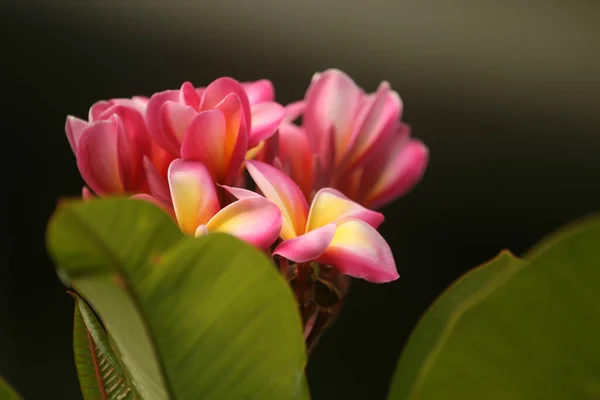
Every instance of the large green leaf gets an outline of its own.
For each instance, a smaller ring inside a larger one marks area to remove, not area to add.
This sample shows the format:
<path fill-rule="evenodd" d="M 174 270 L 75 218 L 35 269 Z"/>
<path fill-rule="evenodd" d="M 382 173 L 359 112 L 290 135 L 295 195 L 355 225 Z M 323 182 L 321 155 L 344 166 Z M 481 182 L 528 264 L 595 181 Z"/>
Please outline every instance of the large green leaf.
<path fill-rule="evenodd" d="M 408 341 L 396 368 L 395 377 L 391 389 L 395 400 L 408 398 L 412 389 L 425 366 L 428 358 L 433 352 L 445 329 L 453 325 L 457 316 L 456 309 L 475 293 L 483 288 L 496 277 L 504 273 L 509 273 L 521 263 L 509 251 L 503 251 L 496 258 L 461 277 L 439 297 L 420 320 Z"/>
<path fill-rule="evenodd" d="M 50 221 L 47 238 L 49 250 L 59 268 L 59 273 L 67 285 L 73 284 L 78 290 L 99 313 L 107 329 L 114 339 L 123 364 L 131 376 L 134 387 L 144 400 L 160 400 L 169 398 L 160 365 L 147 327 L 140 313 L 144 311 L 135 304 L 136 294 L 122 288 L 128 275 L 126 270 L 133 266 L 144 266 L 149 270 L 153 258 L 164 252 L 182 237 L 180 232 L 167 215 L 148 204 L 143 204 L 138 200 L 112 199 L 96 199 L 89 202 L 63 202 Z"/>
<path fill-rule="evenodd" d="M 21 396 L 1 377 L 0 378 L 0 400 L 22 400 Z"/>
<path fill-rule="evenodd" d="M 138 398 L 129 383 L 116 356 L 112 350 L 108 336 L 85 301 L 75 294 L 72 294 L 76 301 L 74 317 L 73 342 L 75 361 L 82 393 L 85 400 L 132 400 Z"/>
<path fill-rule="evenodd" d="M 443 331 L 421 349 L 412 348 L 427 341 L 416 336 L 428 335 L 417 328 L 401 358 L 390 394 L 390 399 L 478 399 L 554 399 L 600 399 L 600 271 L 600 217 L 594 217 L 583 223 L 571 226 L 542 243 L 521 261 L 513 261 L 499 267 L 499 259 L 464 277 L 462 283 L 475 282 L 482 273 L 489 275 L 478 289 L 457 301 L 447 296 L 453 289 L 438 299 L 419 325 L 431 318 L 430 313 L 441 307 L 450 311 Z M 401 376 L 412 367 L 419 373 L 412 377 Z M 427 354 L 425 358 L 414 357 L 415 353 Z M 482 272 L 488 269 L 499 272 Z M 461 282 L 453 288 L 460 288 Z"/>
<path fill-rule="evenodd" d="M 292 292 L 265 255 L 239 240 L 224 234 L 212 234 L 199 238 L 184 237 L 169 217 L 156 207 L 143 201 L 126 199 L 97 199 L 92 201 L 63 203 L 51 220 L 48 232 L 48 247 L 66 284 L 71 284 L 97 311 L 115 343 L 123 364 L 129 372 L 134 386 L 144 399 L 298 399 L 307 398 L 304 370 L 306 360 L 301 324 Z"/>

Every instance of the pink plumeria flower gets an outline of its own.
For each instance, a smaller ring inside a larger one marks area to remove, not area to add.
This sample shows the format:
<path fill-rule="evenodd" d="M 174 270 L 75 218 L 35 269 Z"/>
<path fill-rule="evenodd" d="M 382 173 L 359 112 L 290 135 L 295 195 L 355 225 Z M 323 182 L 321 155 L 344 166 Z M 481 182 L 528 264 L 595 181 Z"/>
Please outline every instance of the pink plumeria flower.
<path fill-rule="evenodd" d="M 265 80 L 243 85 L 231 78 L 225 77 L 214 81 L 205 88 L 196 88 L 189 82 L 185 82 L 179 90 L 169 90 L 154 94 L 149 101 L 146 116 L 147 125 L 155 142 L 175 157 L 200 161 L 206 166 L 217 183 L 229 183 L 235 181 L 247 150 L 274 133 L 284 115 L 283 107 L 269 100 L 272 87 L 269 82 Z"/>
<path fill-rule="evenodd" d="M 329 167 L 337 167 L 344 166 L 347 170 L 368 160 L 370 153 L 383 140 L 386 133 L 393 127 L 400 117 L 402 108 L 402 103 L 398 94 L 390 89 L 389 83 L 383 81 L 374 95 L 368 95 L 348 76 L 339 70 L 331 69 L 316 75 L 306 93 L 303 123 L 309 139 L 324 163 Z"/>
<path fill-rule="evenodd" d="M 335 68 L 315 75 L 303 101 L 291 104 L 286 109 L 286 118 L 282 124 L 278 136 L 280 153 L 279 160 L 284 170 L 296 180 L 300 179 L 302 190 L 310 199 L 320 187 L 330 186 L 337 188 L 354 200 L 368 207 L 380 206 L 408 192 L 421 178 L 428 162 L 428 149 L 422 142 L 409 137 L 407 127 L 399 122 L 402 111 L 402 103 L 398 94 L 390 89 L 389 83 L 382 82 L 375 94 L 367 94 L 348 76 Z M 303 117 L 302 127 L 297 127 L 288 123 L 299 116 Z M 291 152 L 286 149 L 297 149 Z"/>
<path fill-rule="evenodd" d="M 67 117 L 65 126 L 66 134 L 72 149 L 76 156 L 78 168 L 84 180 L 91 190 L 99 195 L 105 195 L 146 191 L 147 186 L 143 166 L 143 158 L 151 154 L 151 144 L 144 120 L 145 109 L 148 101 L 145 97 L 135 97 L 131 99 L 115 99 L 97 102 L 90 108 L 88 121 L 71 116 Z M 86 189 L 88 195 L 92 194 Z"/>
<path fill-rule="evenodd" d="M 263 197 L 257 196 L 236 201 L 221 209 L 213 181 L 208 170 L 201 162 L 176 159 L 171 163 L 168 173 L 168 179 L 171 198 L 172 208 L 159 200 L 148 195 L 138 195 L 133 197 L 147 200 L 160 206 L 175 217 L 181 229 L 185 234 L 199 236 L 211 232 L 224 232 L 237 237 L 260 249 L 265 249 L 272 245 L 278 237 L 281 230 L 282 222 L 281 212 L 277 206 Z"/>
<path fill-rule="evenodd" d="M 283 240 L 272 253 L 297 263 L 303 263 L 311 261 L 330 265 L 346 275 L 379 283 L 393 281 L 399 277 L 390 247 L 376 229 L 385 220 L 381 213 L 369 210 L 350 200 L 337 190 L 329 188 L 321 189 L 314 197 L 310 209 L 299 187 L 286 175 L 274 167 L 259 161 L 246 161 L 247 169 L 264 196 L 279 207 L 283 218 L 280 236 Z M 239 199 L 249 199 L 260 196 L 252 191 L 238 188 L 226 187 L 227 190 Z"/>

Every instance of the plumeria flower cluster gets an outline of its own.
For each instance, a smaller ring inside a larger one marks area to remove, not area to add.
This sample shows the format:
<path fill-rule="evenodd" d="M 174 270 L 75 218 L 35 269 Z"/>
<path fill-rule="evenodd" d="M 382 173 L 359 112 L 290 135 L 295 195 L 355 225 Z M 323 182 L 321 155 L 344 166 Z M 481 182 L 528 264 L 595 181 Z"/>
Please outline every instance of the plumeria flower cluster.
<path fill-rule="evenodd" d="M 141 96 L 97 102 L 90 108 L 87 121 L 68 115 L 65 130 L 84 182 L 82 197 L 128 195 L 154 203 L 171 215 L 185 234 L 199 236 L 211 232 L 223 232 L 233 235 L 270 254 L 296 290 L 307 329 L 307 338 L 320 323 L 319 312 L 334 309 L 320 294 L 320 283 L 340 298 L 347 287 L 348 277 L 360 278 L 377 283 L 393 281 L 399 277 L 390 247 L 377 231 L 385 217 L 376 209 L 407 193 L 422 177 L 428 161 L 428 149 L 423 143 L 411 137 L 409 126 L 401 122 L 402 102 L 386 81 L 373 94 L 365 93 L 349 76 L 338 70 L 332 69 L 314 75 L 304 99 L 285 106 L 276 102 L 273 84 L 266 79 L 250 82 L 240 82 L 227 77 L 217 79 L 205 87 L 195 87 L 187 81 L 178 89 L 159 92 L 148 98 Z"/>

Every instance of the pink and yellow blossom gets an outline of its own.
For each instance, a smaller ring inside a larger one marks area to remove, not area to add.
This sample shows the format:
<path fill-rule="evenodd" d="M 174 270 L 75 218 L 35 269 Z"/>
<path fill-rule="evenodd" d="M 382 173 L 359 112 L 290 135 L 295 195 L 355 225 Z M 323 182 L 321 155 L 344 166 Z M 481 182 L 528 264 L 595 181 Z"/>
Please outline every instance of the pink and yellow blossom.
<path fill-rule="evenodd" d="M 168 173 L 168 178 L 172 207 L 159 200 L 148 195 L 139 195 L 134 197 L 147 200 L 160 206 L 175 217 L 181 230 L 187 235 L 198 236 L 211 232 L 224 232 L 237 237 L 261 249 L 265 249 L 272 245 L 278 237 L 281 230 L 282 218 L 279 208 L 265 198 L 259 197 L 249 198 L 236 201 L 221 208 L 212 178 L 208 170 L 201 162 L 176 159 L 171 163 Z"/>
<path fill-rule="evenodd" d="M 330 265 L 344 274 L 378 283 L 392 281 L 399 277 L 391 250 L 386 242 L 376 230 L 384 219 L 383 214 L 368 209 L 352 201 L 335 189 L 323 188 L 315 195 L 310 208 L 301 190 L 293 180 L 277 169 L 260 161 L 246 161 L 246 168 L 265 197 L 279 207 L 282 217 L 281 237 L 283 241 L 274 249 L 273 253 L 297 263 L 312 261 Z M 240 200 L 260 197 L 255 193 L 245 189 L 225 187 Z"/>
<path fill-rule="evenodd" d="M 149 100 L 146 116 L 146 121 L 153 140 L 161 147 L 174 156 L 189 160 L 201 161 L 208 168 L 214 181 L 220 183 L 230 183 L 235 182 L 247 150 L 274 133 L 284 115 L 283 107 L 272 101 L 272 85 L 266 80 L 242 84 L 231 78 L 224 77 L 214 81 L 205 88 L 196 88 L 189 82 L 185 82 L 179 90 L 169 90 L 154 94 Z"/>

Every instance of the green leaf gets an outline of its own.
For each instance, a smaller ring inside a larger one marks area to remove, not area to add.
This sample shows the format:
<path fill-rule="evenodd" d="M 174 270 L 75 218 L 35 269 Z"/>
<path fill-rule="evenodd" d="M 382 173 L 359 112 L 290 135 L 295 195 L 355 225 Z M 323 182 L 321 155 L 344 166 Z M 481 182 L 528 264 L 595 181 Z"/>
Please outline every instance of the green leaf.
<path fill-rule="evenodd" d="M 120 286 L 125 275 L 124 269 L 133 265 L 144 265 L 150 268 L 152 260 L 181 238 L 180 231 L 166 214 L 138 200 L 112 199 L 96 199 L 89 202 L 63 202 L 49 223 L 47 239 L 50 253 L 59 269 L 59 274 L 68 286 L 72 284 L 95 309 L 99 313 L 121 356 L 122 364 L 126 367 L 136 391 L 146 400 L 160 400 L 169 398 L 159 363 L 152 340 L 136 304 L 134 295 L 128 293 Z"/>
<path fill-rule="evenodd" d="M 8 382 L 1 377 L 0 378 L 0 400 L 22 400 L 22 397 L 12 388 Z"/>
<path fill-rule="evenodd" d="M 497 260 L 469 274 L 445 294 L 441 296 L 423 318 L 401 357 L 390 392 L 389 399 L 493 399 L 600 399 L 600 245 L 600 217 L 596 216 L 581 224 L 574 225 L 546 240 L 521 261 Z M 434 338 L 428 342 L 422 324 L 426 326 L 433 310 L 446 308 L 447 322 L 442 333 L 432 328 Z M 452 291 L 458 291 L 463 284 L 474 283 L 482 274 L 486 274 L 479 288 L 458 299 L 447 296 Z M 407 372 L 411 367 L 419 372 L 412 377 Z M 418 358 L 415 354 L 427 354 Z"/>
<path fill-rule="evenodd" d="M 74 331 L 73 342 L 75 361 L 82 393 L 85 400 L 132 400 L 138 398 L 132 389 L 110 345 L 108 336 L 85 301 L 74 293 L 71 294 L 76 299 L 74 318 Z"/>
<path fill-rule="evenodd" d="M 94 308 L 110 333 L 136 388 L 144 399 L 308 399 L 304 374 L 306 359 L 300 318 L 292 291 L 266 256 L 240 240 L 225 234 L 210 234 L 200 238 L 184 237 L 169 216 L 153 205 L 139 200 L 106 198 L 83 202 L 63 203 L 51 220 L 48 232 L 48 248 L 66 283 L 71 282 L 76 289 Z"/>
<path fill-rule="evenodd" d="M 444 292 L 427 311 L 421 319 L 412 333 L 407 343 L 396 368 L 395 375 L 391 389 L 394 399 L 404 399 L 409 398 L 410 393 L 424 367 L 445 329 L 455 323 L 456 309 L 474 294 L 483 288 L 496 277 L 517 267 L 521 263 L 509 251 L 503 251 L 494 259 L 480 266 L 461 277 Z"/>

